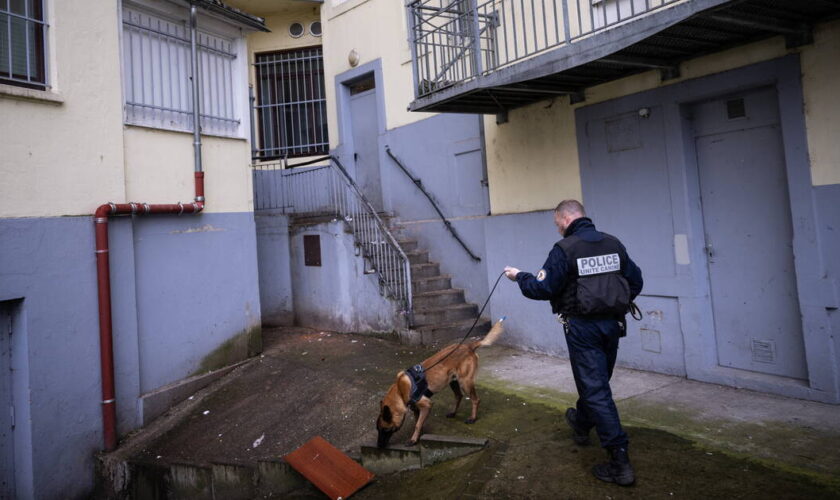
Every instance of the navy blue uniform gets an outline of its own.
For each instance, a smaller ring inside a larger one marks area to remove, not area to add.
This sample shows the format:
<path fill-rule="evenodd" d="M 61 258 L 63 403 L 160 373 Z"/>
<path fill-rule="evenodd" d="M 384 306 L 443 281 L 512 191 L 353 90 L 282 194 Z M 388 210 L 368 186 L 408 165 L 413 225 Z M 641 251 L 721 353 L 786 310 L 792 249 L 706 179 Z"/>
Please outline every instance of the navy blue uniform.
<path fill-rule="evenodd" d="M 628 442 L 627 435 L 622 429 L 609 384 L 615 363 L 622 326 L 618 319 L 602 317 L 570 316 L 565 318 L 567 344 L 574 377 L 579 396 L 577 404 L 577 425 L 586 432 L 595 426 L 603 447 L 626 446 Z M 569 276 L 574 274 L 568 269 L 571 264 L 564 251 L 559 245 L 555 245 L 537 276 L 526 272 L 517 273 L 516 279 L 524 296 L 536 300 L 548 300 L 552 302 L 552 309 L 556 312 L 561 309 L 560 298 L 564 289 L 569 283 Z M 597 242 L 607 237 L 597 230 L 590 219 L 584 217 L 576 220 L 567 228 L 564 237 L 576 236 L 584 241 Z M 643 282 L 641 269 L 628 257 L 621 262 L 620 274 L 626 279 L 630 289 L 630 299 L 634 299 L 642 290 Z"/>

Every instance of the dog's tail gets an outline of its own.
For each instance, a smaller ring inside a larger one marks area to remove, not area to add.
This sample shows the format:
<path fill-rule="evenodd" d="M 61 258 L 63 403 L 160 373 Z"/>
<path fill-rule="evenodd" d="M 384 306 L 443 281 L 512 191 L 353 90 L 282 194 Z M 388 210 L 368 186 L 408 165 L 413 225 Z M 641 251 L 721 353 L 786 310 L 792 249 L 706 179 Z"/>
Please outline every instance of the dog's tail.
<path fill-rule="evenodd" d="M 486 336 L 481 339 L 481 340 L 473 342 L 470 346 L 472 350 L 482 347 L 493 345 L 503 332 L 504 330 L 503 323 L 506 317 L 504 317 L 495 324 L 493 326 Z"/>

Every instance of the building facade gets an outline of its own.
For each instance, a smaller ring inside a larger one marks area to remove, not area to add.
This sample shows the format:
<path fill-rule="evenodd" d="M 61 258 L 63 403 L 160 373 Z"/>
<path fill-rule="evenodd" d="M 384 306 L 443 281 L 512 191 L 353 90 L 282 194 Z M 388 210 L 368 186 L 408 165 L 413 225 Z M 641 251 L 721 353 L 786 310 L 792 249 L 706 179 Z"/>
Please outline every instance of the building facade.
<path fill-rule="evenodd" d="M 194 207 L 194 151 L 190 51 L 190 8 L 186 2 L 122 2 L 30 0 L 0 5 L 3 47 L 0 62 L 0 310 L 2 341 L 3 402 L 14 412 L 2 411 L 1 498 L 74 498 L 91 493 L 95 453 L 103 448 L 103 407 L 114 406 L 102 393 L 104 367 L 100 369 L 100 322 L 93 214 L 101 204 L 136 202 L 137 213 L 144 214 L 144 205 L 173 204 Z M 202 168 L 206 176 L 204 209 L 197 215 L 133 215 L 109 218 L 110 287 L 117 431 L 120 436 L 150 421 L 177 399 L 183 382 L 243 359 L 260 349 L 260 314 L 250 163 L 246 33 L 259 29 L 260 21 L 212 2 L 198 2 L 197 51 L 201 73 Z"/>

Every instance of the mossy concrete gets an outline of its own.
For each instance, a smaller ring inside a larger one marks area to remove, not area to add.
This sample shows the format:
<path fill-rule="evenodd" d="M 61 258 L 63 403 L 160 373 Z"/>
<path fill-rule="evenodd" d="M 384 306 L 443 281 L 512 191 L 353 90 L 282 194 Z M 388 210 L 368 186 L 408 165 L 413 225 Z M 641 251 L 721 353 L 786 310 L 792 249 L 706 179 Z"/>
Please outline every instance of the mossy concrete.
<path fill-rule="evenodd" d="M 254 326 L 243 331 L 224 342 L 212 351 L 203 357 L 198 368 L 190 375 L 193 376 L 203 374 L 233 364 L 260 353 L 263 349 L 262 342 L 262 326 Z"/>
<path fill-rule="evenodd" d="M 497 369 L 509 350 L 492 348 L 479 350 L 481 367 L 477 379 L 481 403 L 476 424 L 464 424 L 470 404 L 465 400 L 457 419 L 446 419 L 454 400 L 448 389 L 437 394 L 424 433 L 490 439 L 483 451 L 422 469 L 381 476 L 353 497 L 362 499 L 425 498 L 620 498 L 840 498 L 840 487 L 832 460 L 836 459 L 838 431 L 816 423 L 837 416 L 837 406 L 803 406 L 806 402 L 740 392 L 694 383 L 683 386 L 682 379 L 654 383 L 653 389 L 629 391 L 618 403 L 631 442 L 630 453 L 637 475 L 637 485 L 628 489 L 598 481 L 589 474 L 592 466 L 606 457 L 598 446 L 577 447 L 572 441 L 570 431 L 562 420 L 562 411 L 577 399 L 571 390 L 558 390 L 556 378 L 536 376 L 528 371 L 534 366 L 563 364 L 563 360 L 537 358 L 517 352 L 518 376 Z M 397 372 L 429 356 L 430 350 L 369 337 L 298 329 L 269 330 L 265 353 L 234 373 L 237 377 L 185 413 L 182 422 L 143 448 L 137 459 L 202 463 L 220 462 L 255 467 L 263 460 L 277 460 L 317 434 L 349 454 L 376 438 L 374 424 L 380 400 Z M 316 498 L 320 495 L 307 487 L 283 494 L 292 498 Z M 410 438 L 413 417 L 391 440 L 402 444 Z M 784 421 L 789 408 L 795 408 L 805 424 Z M 633 373 L 616 372 L 625 384 L 632 382 Z M 700 395 L 700 402 L 682 397 L 681 393 Z M 742 405 L 726 415 L 728 407 L 737 403 Z M 719 406 L 712 412 L 699 403 Z"/>

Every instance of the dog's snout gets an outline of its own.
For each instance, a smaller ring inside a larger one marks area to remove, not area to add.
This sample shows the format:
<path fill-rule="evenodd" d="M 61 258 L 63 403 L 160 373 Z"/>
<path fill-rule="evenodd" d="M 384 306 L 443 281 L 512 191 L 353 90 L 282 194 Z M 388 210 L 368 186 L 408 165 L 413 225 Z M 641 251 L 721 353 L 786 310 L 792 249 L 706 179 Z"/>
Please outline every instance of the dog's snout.
<path fill-rule="evenodd" d="M 385 448 L 388 444 L 393 433 L 392 431 L 380 429 L 378 434 L 377 445 L 380 448 Z"/>

